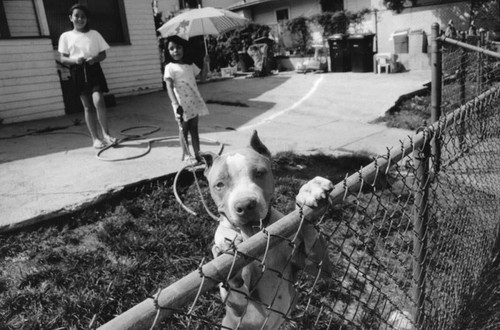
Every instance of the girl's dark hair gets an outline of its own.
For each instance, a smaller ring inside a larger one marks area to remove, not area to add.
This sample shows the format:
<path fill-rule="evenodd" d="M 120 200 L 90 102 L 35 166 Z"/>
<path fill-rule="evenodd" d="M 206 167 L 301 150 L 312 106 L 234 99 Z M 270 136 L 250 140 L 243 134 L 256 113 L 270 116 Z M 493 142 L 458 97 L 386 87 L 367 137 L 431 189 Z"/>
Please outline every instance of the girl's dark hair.
<path fill-rule="evenodd" d="M 73 13 L 73 11 L 78 9 L 83 11 L 87 17 L 88 18 L 90 18 L 90 12 L 88 8 L 84 5 L 80 4 L 76 4 L 71 7 L 70 6 L 69 13 L 70 17 Z M 87 20 L 86 27 L 88 30 L 89 28 L 89 23 Z"/>
<path fill-rule="evenodd" d="M 87 16 L 88 17 L 90 17 L 90 13 L 88 8 L 84 5 L 80 4 L 74 4 L 69 10 L 69 15 L 72 15 L 74 10 L 79 9 L 83 11 Z"/>
<path fill-rule="evenodd" d="M 189 42 L 182 38 L 178 36 L 171 36 L 166 39 L 166 44 L 165 42 L 166 48 L 166 57 L 167 63 L 172 62 L 176 63 L 176 62 L 170 55 L 168 48 L 169 43 L 172 42 L 183 47 L 184 51 L 183 58 L 183 62 L 187 64 L 192 64 L 193 62 L 190 52 Z"/>

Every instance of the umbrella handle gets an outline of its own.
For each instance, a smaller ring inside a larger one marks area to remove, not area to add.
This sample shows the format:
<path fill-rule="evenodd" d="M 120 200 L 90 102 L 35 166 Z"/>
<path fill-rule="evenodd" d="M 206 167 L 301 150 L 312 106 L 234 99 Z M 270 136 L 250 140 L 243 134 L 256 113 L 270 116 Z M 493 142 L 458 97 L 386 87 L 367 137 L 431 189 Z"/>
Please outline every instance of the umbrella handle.
<path fill-rule="evenodd" d="M 208 56 L 208 49 L 207 44 L 206 37 L 205 35 L 203 36 L 205 48 L 205 56 Z M 206 64 L 206 69 L 207 71 L 206 70 L 207 73 L 210 72 L 210 65 L 209 61 L 204 61 L 204 67 Z"/>

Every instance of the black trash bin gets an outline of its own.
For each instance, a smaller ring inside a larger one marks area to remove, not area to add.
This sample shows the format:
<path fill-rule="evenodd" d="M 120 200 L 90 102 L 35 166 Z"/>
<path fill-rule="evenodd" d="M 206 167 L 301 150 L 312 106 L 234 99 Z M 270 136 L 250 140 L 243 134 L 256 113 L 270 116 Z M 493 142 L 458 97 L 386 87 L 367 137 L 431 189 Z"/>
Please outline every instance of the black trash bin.
<path fill-rule="evenodd" d="M 350 51 L 352 72 L 369 72 L 373 71 L 373 42 L 374 34 L 358 34 L 356 35 L 352 35 L 348 37 L 349 51 Z"/>
<path fill-rule="evenodd" d="M 351 71 L 351 63 L 349 49 L 346 36 L 342 34 L 336 34 L 328 38 L 329 49 L 330 53 L 331 71 L 334 72 L 344 72 Z"/>

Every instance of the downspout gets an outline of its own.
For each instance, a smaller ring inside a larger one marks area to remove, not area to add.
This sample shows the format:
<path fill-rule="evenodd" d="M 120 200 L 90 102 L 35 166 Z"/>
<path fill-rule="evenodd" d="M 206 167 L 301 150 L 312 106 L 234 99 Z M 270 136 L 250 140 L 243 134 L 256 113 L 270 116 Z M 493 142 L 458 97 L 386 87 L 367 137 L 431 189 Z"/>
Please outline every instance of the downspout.
<path fill-rule="evenodd" d="M 374 13 L 375 31 L 375 53 L 378 53 L 378 10 L 376 7 L 373 11 Z"/>

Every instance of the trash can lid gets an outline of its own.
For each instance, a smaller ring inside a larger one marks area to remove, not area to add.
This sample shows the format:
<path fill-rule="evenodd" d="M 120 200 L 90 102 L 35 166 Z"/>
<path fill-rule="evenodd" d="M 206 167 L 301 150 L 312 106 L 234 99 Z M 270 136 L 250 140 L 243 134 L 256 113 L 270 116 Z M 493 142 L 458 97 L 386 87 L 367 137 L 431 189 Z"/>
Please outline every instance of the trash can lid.
<path fill-rule="evenodd" d="M 331 36 L 327 38 L 330 39 L 337 40 L 341 39 L 343 39 L 347 36 L 346 35 L 339 33 L 338 34 L 334 34 Z"/>
<path fill-rule="evenodd" d="M 360 39 L 369 38 L 374 36 L 374 34 L 353 34 L 348 36 L 349 39 Z"/>
<path fill-rule="evenodd" d="M 405 29 L 403 30 L 397 30 L 391 35 L 395 36 L 408 35 L 409 33 L 409 29 Z"/>

